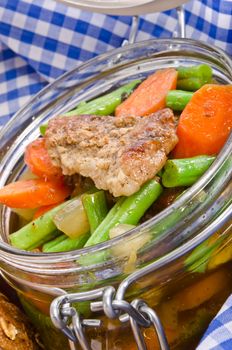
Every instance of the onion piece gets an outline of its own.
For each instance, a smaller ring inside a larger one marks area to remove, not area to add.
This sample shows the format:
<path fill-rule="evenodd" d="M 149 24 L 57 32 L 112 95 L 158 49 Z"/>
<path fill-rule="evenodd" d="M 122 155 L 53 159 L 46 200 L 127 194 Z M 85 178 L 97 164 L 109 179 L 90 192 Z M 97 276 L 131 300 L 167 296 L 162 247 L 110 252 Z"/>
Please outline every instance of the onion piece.
<path fill-rule="evenodd" d="M 114 227 L 110 230 L 109 235 L 110 239 L 114 238 L 132 229 L 136 227 L 135 225 L 123 224 L 118 224 L 118 225 Z"/>
<path fill-rule="evenodd" d="M 53 217 L 53 221 L 59 230 L 66 234 L 69 238 L 76 238 L 88 232 L 90 228 L 87 216 L 84 208 L 82 204 L 81 196 L 79 196 L 60 209 Z"/>
<path fill-rule="evenodd" d="M 232 260 L 232 247 L 229 243 L 229 245 L 224 247 L 224 249 L 221 248 L 223 247 L 219 247 L 217 251 L 212 254 L 212 256 L 209 260 L 207 268 L 210 270 L 215 269 L 221 265 L 231 260 Z"/>
<path fill-rule="evenodd" d="M 123 256 L 128 258 L 124 266 L 123 270 L 125 274 L 131 273 L 135 270 L 136 266 L 137 254 L 138 250 L 146 244 L 150 239 L 150 234 L 146 233 L 143 233 L 136 237 L 124 242 L 123 244 L 112 247 L 112 253 L 116 256 L 121 257 Z M 110 239 L 114 238 L 132 229 L 137 226 L 125 224 L 118 224 L 118 225 L 111 229 L 109 233 L 109 235 Z"/>
<path fill-rule="evenodd" d="M 15 208 L 11 208 L 11 211 L 15 213 L 21 218 L 27 221 L 27 222 L 32 221 L 35 213 L 36 209 L 27 209 Z"/>

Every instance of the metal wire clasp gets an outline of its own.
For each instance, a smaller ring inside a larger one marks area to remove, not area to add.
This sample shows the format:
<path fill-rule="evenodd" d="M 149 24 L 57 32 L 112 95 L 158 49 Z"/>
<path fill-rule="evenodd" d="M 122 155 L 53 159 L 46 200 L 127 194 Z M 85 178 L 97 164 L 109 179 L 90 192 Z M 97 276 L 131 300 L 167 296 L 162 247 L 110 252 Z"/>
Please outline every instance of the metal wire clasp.
<path fill-rule="evenodd" d="M 143 300 L 137 299 L 130 303 L 124 300 L 120 300 L 116 298 L 116 292 L 114 288 L 110 286 L 107 287 L 86 292 L 63 295 L 55 299 L 51 304 L 50 313 L 53 324 L 59 329 L 73 342 L 80 345 L 83 350 L 91 350 L 91 348 L 87 341 L 85 334 L 85 327 L 97 327 L 101 326 L 101 321 L 96 319 L 81 319 L 81 318 L 77 310 L 72 305 L 73 303 L 86 301 L 90 301 L 90 307 L 92 312 L 103 311 L 108 318 L 113 319 L 117 319 L 124 323 L 125 322 L 129 322 L 137 345 L 139 350 L 146 350 L 146 345 L 140 327 L 147 328 L 153 326 L 158 337 L 161 350 L 167 350 L 169 349 L 166 337 L 161 323 L 155 311 L 148 306 Z"/>

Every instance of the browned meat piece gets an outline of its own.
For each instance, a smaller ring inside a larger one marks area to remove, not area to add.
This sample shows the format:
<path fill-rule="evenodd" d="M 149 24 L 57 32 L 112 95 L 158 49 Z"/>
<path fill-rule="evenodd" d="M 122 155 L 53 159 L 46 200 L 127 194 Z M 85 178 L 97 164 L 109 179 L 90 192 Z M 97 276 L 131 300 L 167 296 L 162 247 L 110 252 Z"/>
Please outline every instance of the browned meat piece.
<path fill-rule="evenodd" d="M 174 115 L 170 109 L 164 109 L 153 114 L 147 117 L 136 117 L 88 116 L 56 117 L 50 121 L 45 135 L 47 148 L 50 156 L 54 164 L 62 168 L 63 174 L 68 175 L 72 175 L 78 173 L 84 176 L 92 178 L 97 188 L 107 190 L 109 190 L 115 197 L 123 195 L 128 196 L 139 190 L 140 186 L 148 180 L 154 177 L 157 172 L 161 169 L 166 161 L 166 156 L 174 147 L 178 141 L 175 130 Z"/>
<path fill-rule="evenodd" d="M 42 348 L 37 344 L 35 338 L 35 334 L 28 320 L 24 314 L 2 294 L 0 292 L 0 350 L 38 350 Z"/>

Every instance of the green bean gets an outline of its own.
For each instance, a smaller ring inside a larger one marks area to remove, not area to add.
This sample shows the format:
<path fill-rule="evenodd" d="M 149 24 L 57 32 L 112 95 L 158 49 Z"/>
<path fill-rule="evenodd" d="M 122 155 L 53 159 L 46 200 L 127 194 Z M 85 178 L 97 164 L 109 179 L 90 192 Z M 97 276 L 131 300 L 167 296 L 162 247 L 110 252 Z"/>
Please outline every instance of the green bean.
<path fill-rule="evenodd" d="M 40 127 L 40 133 L 41 135 L 45 135 L 46 130 L 47 128 L 47 124 L 44 124 L 40 125 L 39 129 Z"/>
<path fill-rule="evenodd" d="M 84 104 L 80 105 L 74 110 L 65 114 L 66 116 L 77 115 L 88 114 L 105 115 L 109 115 L 113 113 L 115 109 L 124 99 L 128 97 L 135 88 L 141 81 L 139 80 L 135 80 L 113 91 L 112 92 L 97 98 L 91 101 Z"/>
<path fill-rule="evenodd" d="M 111 115 L 115 109 L 124 99 L 128 97 L 135 88 L 141 81 L 139 80 L 135 80 L 109 93 L 88 102 L 82 102 L 73 110 L 64 114 L 66 116 L 70 116 L 90 114 L 99 115 Z M 45 124 L 40 126 L 40 133 L 44 136 L 47 126 Z"/>
<path fill-rule="evenodd" d="M 195 77 L 200 78 L 204 78 L 205 81 L 210 82 L 210 81 L 212 77 L 212 69 L 209 65 L 205 64 L 199 64 L 201 65 L 187 66 L 180 66 L 177 68 L 178 74 L 178 79 L 183 79 Z"/>
<path fill-rule="evenodd" d="M 63 234 L 62 234 L 57 237 L 51 240 L 50 240 L 43 245 L 42 250 L 42 251 L 46 251 L 54 246 L 67 239 L 67 235 Z"/>
<path fill-rule="evenodd" d="M 82 201 L 86 214 L 87 215 L 90 227 L 90 233 L 92 234 L 100 224 L 103 220 L 107 214 L 108 211 L 107 206 L 106 200 L 105 193 L 104 191 L 97 191 L 97 192 L 90 194 L 84 194 L 82 197 Z"/>
<path fill-rule="evenodd" d="M 203 156 L 197 156 L 192 158 L 178 159 L 169 159 L 164 166 L 164 170 L 162 174 L 162 184 L 167 187 L 190 186 L 196 182 L 204 173 L 209 167 L 215 159 L 215 157 L 202 155 Z"/>
<path fill-rule="evenodd" d="M 205 84 L 203 80 L 200 78 L 194 78 L 194 77 L 192 78 L 182 79 L 177 81 L 177 89 L 191 91 L 195 91 L 199 89 Z"/>
<path fill-rule="evenodd" d="M 60 231 L 58 230 L 56 230 L 52 232 L 43 239 L 42 238 L 38 245 L 37 243 L 31 245 L 28 249 L 29 250 L 33 250 L 37 248 L 42 246 L 44 244 L 51 240 L 53 240 L 57 238 L 60 234 Z"/>
<path fill-rule="evenodd" d="M 58 239 L 47 243 L 43 245 L 42 250 L 44 252 L 50 253 L 55 252 L 62 252 L 79 249 L 82 248 L 88 239 L 89 238 L 89 234 L 84 234 L 76 238 L 72 239 L 68 237 L 67 236 L 62 239 L 58 240 Z"/>
<path fill-rule="evenodd" d="M 37 247 L 43 244 L 47 240 L 48 240 L 53 233 L 57 229 L 53 221 L 53 217 L 55 213 L 72 200 L 63 203 L 52 209 L 44 214 L 38 218 L 32 221 L 15 232 L 10 234 L 9 238 L 12 246 L 16 247 L 20 249 L 29 250 L 33 248 Z"/>
<path fill-rule="evenodd" d="M 145 212 L 157 198 L 158 198 L 162 191 L 162 187 L 156 180 L 152 179 L 143 185 L 141 189 L 137 192 L 130 196 L 125 198 L 121 198 L 113 207 L 105 218 L 91 236 L 85 245 L 85 247 L 93 245 L 100 243 L 109 239 L 109 231 L 118 224 L 127 224 L 136 225 Z"/>
<path fill-rule="evenodd" d="M 205 84 L 210 83 L 212 80 L 212 68 L 206 64 L 202 64 L 200 65 L 187 67 L 183 67 L 181 66 L 177 68 L 178 73 L 177 88 L 177 89 L 184 90 L 195 91 Z"/>
<path fill-rule="evenodd" d="M 199 272 L 197 273 L 202 273 L 206 271 L 209 260 L 213 255 L 218 248 L 219 248 L 226 236 L 227 235 L 222 235 L 222 236 L 218 238 L 215 242 L 211 242 L 211 238 L 206 240 L 193 250 L 191 254 L 186 258 L 185 263 L 185 267 L 186 267 L 188 271 Z"/>
<path fill-rule="evenodd" d="M 170 108 L 175 111 L 182 111 L 191 99 L 193 95 L 193 93 L 188 91 L 176 90 L 170 90 L 167 95 L 166 98 L 166 106 Z"/>

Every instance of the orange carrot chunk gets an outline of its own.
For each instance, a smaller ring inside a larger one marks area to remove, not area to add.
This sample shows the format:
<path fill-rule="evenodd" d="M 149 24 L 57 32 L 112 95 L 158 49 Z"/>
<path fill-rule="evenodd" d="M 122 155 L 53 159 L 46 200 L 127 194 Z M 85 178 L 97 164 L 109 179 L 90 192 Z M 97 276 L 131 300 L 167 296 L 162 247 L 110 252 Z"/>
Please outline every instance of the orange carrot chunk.
<path fill-rule="evenodd" d="M 209 155 L 217 154 L 220 151 L 229 135 L 232 128 L 232 85 L 222 85 L 206 84 L 195 93 L 185 108 L 180 117 L 177 129 L 177 133 L 179 141 L 173 152 L 175 158 L 182 158 L 191 157 L 204 154 Z"/>
<path fill-rule="evenodd" d="M 45 139 L 43 138 L 39 138 L 34 141 L 27 146 L 25 151 L 24 160 L 28 167 L 30 168 L 31 172 L 40 177 L 47 178 L 47 179 L 56 178 L 62 177 L 62 173 L 61 168 L 59 168 L 53 165 L 45 145 Z"/>
<path fill-rule="evenodd" d="M 134 92 L 122 103 L 116 108 L 115 115 L 118 116 L 126 116 L 130 115 L 137 116 L 145 116 L 155 112 L 160 109 L 165 108 L 165 99 L 168 91 L 176 88 L 177 78 L 178 74 L 176 70 L 172 68 L 157 71 L 142 82 Z"/>
<path fill-rule="evenodd" d="M 60 181 L 45 181 L 42 179 L 32 179 L 30 180 L 24 180 L 11 183 L 0 189 L 0 203 L 4 204 L 12 208 L 35 208 L 43 206 L 57 203 L 63 200 L 70 195 L 70 188 L 68 187 Z"/>

